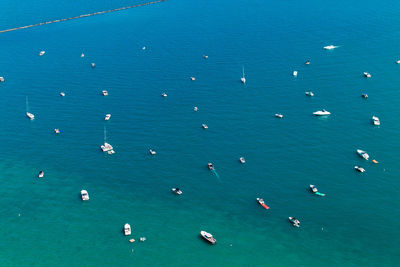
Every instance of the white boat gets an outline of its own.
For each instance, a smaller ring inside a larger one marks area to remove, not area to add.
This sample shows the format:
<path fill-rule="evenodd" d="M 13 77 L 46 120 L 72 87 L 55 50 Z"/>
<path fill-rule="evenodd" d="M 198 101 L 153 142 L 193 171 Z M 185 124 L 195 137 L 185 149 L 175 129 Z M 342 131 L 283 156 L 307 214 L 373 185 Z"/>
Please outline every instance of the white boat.
<path fill-rule="evenodd" d="M 242 68 L 242 75 L 241 79 L 240 79 L 243 84 L 246 83 L 245 73 L 244 70 L 244 65 Z"/>
<path fill-rule="evenodd" d="M 189 78 L 193 81 L 195 81 L 195 77 L 191 77 Z"/>
<path fill-rule="evenodd" d="M 44 176 L 44 172 L 42 171 L 40 171 L 38 175 L 39 178 L 43 178 Z"/>
<path fill-rule="evenodd" d="M 240 157 L 239 160 L 243 165 L 245 162 L 245 158 L 244 157 Z"/>
<path fill-rule="evenodd" d="M 29 112 L 28 111 L 28 97 L 26 97 L 26 116 L 31 120 L 33 120 L 35 118 L 34 114 L 33 114 Z"/>
<path fill-rule="evenodd" d="M 370 73 L 366 72 L 364 72 L 363 75 L 367 78 L 368 78 L 372 77 Z"/>
<path fill-rule="evenodd" d="M 83 201 L 85 201 L 89 200 L 89 196 L 87 191 L 85 190 L 81 190 L 80 194 L 81 192 L 81 197 Z"/>
<path fill-rule="evenodd" d="M 363 172 L 361 173 L 365 172 L 365 169 L 361 167 L 357 166 L 354 166 L 354 169 L 359 172 Z"/>
<path fill-rule="evenodd" d="M 39 56 L 43 56 L 45 53 L 45 51 L 40 51 Z"/>
<path fill-rule="evenodd" d="M 156 155 L 156 151 L 151 149 L 149 151 L 151 155 Z"/>
<path fill-rule="evenodd" d="M 65 95 L 65 93 L 64 92 L 60 92 L 60 96 L 64 97 Z"/>
<path fill-rule="evenodd" d="M 293 71 L 293 76 L 297 77 L 296 76 L 298 75 L 298 71 Z"/>
<path fill-rule="evenodd" d="M 310 97 L 314 96 L 313 92 L 309 91 L 304 93 L 306 94 L 304 95 L 310 96 Z"/>
<path fill-rule="evenodd" d="M 104 90 L 102 92 L 103 96 L 108 96 L 108 91 Z"/>
<path fill-rule="evenodd" d="M 81 56 L 79 57 L 83 58 L 85 56 L 84 53 L 81 53 Z"/>
<path fill-rule="evenodd" d="M 201 231 L 200 233 L 203 238 L 209 242 L 209 243 L 214 244 L 216 243 L 216 239 L 212 236 L 213 235 L 209 233 L 204 231 Z"/>
<path fill-rule="evenodd" d="M 313 112 L 313 115 L 318 116 L 326 116 L 331 114 L 331 113 L 327 111 L 324 109 L 319 111 Z"/>
<path fill-rule="evenodd" d="M 131 235 L 131 228 L 130 224 L 126 223 L 124 226 L 124 235 L 126 236 Z"/>
<path fill-rule="evenodd" d="M 105 116 L 105 120 L 109 121 L 108 120 L 110 119 L 111 115 L 112 114 L 106 114 Z"/>
<path fill-rule="evenodd" d="M 208 59 L 208 55 L 203 55 L 204 60 L 205 59 Z"/>
<path fill-rule="evenodd" d="M 60 130 L 57 128 L 55 128 L 54 131 L 56 134 L 60 134 Z"/>
<path fill-rule="evenodd" d="M 370 159 L 369 158 L 369 156 L 365 151 L 358 149 L 357 150 L 358 155 L 362 157 L 366 160 Z"/>
<path fill-rule="evenodd" d="M 288 218 L 291 224 L 296 227 L 300 227 L 300 221 L 297 219 L 293 217 L 290 217 Z"/>
<path fill-rule="evenodd" d="M 198 111 L 198 107 L 195 106 L 194 109 L 195 113 L 196 112 Z"/>
<path fill-rule="evenodd" d="M 208 126 L 206 124 L 202 124 L 202 128 L 204 129 L 208 129 Z"/>
<path fill-rule="evenodd" d="M 176 194 L 181 195 L 183 192 L 178 188 L 172 188 L 171 191 Z"/>
<path fill-rule="evenodd" d="M 397 60 L 396 63 L 399 64 L 400 64 L 400 60 Z"/>
<path fill-rule="evenodd" d="M 160 95 L 163 97 L 167 97 L 167 94 L 165 92 Z"/>
<path fill-rule="evenodd" d="M 143 45 L 142 50 L 146 50 L 146 46 L 144 46 Z"/>
<path fill-rule="evenodd" d="M 276 116 L 275 117 L 279 118 L 283 118 L 283 115 L 279 113 L 278 113 L 274 115 Z"/>
<path fill-rule="evenodd" d="M 5 81 L 4 77 L 1 76 L 0 78 L 0 82 L 4 82 Z"/>
<path fill-rule="evenodd" d="M 94 68 L 95 68 L 96 64 L 95 63 L 91 63 L 91 67 Z"/>
<path fill-rule="evenodd" d="M 380 125 L 380 121 L 378 117 L 374 116 L 372 116 L 372 120 L 374 125 L 379 126 Z"/>
<path fill-rule="evenodd" d="M 305 63 L 305 65 L 310 65 L 310 61 L 308 59 Z"/>
<path fill-rule="evenodd" d="M 338 47 L 339 46 L 329 45 L 328 46 L 324 46 L 323 49 L 328 50 L 332 50 Z"/>

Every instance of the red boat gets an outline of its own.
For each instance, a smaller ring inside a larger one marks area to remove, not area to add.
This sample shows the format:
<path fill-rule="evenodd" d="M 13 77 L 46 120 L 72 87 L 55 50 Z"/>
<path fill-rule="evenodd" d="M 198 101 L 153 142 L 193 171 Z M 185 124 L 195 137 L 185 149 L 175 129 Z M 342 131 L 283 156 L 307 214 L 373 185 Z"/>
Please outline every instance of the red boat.
<path fill-rule="evenodd" d="M 259 198 L 257 198 L 257 202 L 266 209 L 270 209 L 269 208 L 265 203 L 263 199 Z"/>

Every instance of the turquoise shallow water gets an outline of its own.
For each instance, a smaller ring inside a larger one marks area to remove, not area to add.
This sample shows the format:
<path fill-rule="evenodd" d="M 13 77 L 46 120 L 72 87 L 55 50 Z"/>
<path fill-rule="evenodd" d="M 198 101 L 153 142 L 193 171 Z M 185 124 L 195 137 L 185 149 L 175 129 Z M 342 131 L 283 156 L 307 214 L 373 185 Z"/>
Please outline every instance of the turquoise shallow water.
<path fill-rule="evenodd" d="M 398 51 L 400 36 L 399 2 L 357 1 L 351 4 L 344 1 L 327 4 L 311 0 L 301 2 L 289 1 L 184 1 L 172 0 L 161 4 L 4 34 L 0 35 L 0 75 L 7 80 L 0 85 L 0 110 L 3 118 L 0 130 L 3 152 L 0 157 L 1 207 L 0 233 L 1 237 L 0 266 L 130 266 L 397 266 L 400 259 L 397 243 L 400 237 L 398 226 L 399 208 L 398 131 L 400 68 L 394 62 L 400 58 Z M 67 2 L 28 4 L 6 1 L 1 10 L 1 29 L 128 5 L 133 2 L 119 0 L 112 3 L 101 1 L 79 1 L 79 5 Z M 121 231 L 126 221 L 132 225 L 134 238 L 147 237 L 147 242 L 130 244 Z M 116 155 L 103 155 L 99 148 L 103 141 L 103 126 L 107 125 L 107 140 L 115 147 Z M 212 232 L 219 242 L 211 247 L 199 238 L 200 229 Z M 364 149 L 381 163 L 376 165 L 362 160 L 354 153 L 357 148 Z M 308 192 L 308 184 L 316 184 L 326 197 L 315 197 Z M 327 118 L 315 118 L 311 114 L 322 107 L 333 113 Z M 29 122 L 25 114 L 25 96 L 29 96 L 29 109 L 37 118 Z M 301 227 L 297 230 L 287 222 L 288 215 L 301 219 Z M 82 204 L 78 194 L 83 187 L 90 193 L 90 201 Z M 268 212 L 256 204 L 255 197 L 262 197 L 271 208 Z M 372 114 L 380 117 L 383 126 L 373 127 L 370 121 Z M 244 86 L 239 81 L 242 65 L 246 68 L 247 82 Z M 170 187 L 181 187 L 185 193 L 178 197 L 170 193 Z M 207 170 L 206 163 L 214 162 L 219 178 Z M 363 175 L 353 171 L 353 165 L 362 165 L 367 171 Z M 326 51 L 321 48 L 328 44 L 340 45 L 336 50 Z M 308 99 L 303 93 L 311 89 L 316 95 Z M 36 176 L 42 168 L 46 178 L 39 180 Z M 369 80 L 362 77 L 364 70 L 373 74 Z M 103 123 L 105 113 L 112 113 L 110 121 Z M 150 157 L 148 148 L 156 149 L 158 155 Z M 240 155 L 246 158 L 245 166 L 237 162 Z M 360 96 L 363 91 L 369 94 L 369 99 L 363 100 Z M 272 115 L 282 112 L 285 117 L 279 120 Z M 109 97 L 100 96 L 103 89 L 109 90 Z M 62 134 L 55 136 L 53 128 L 61 128 Z M 38 57 L 39 50 L 46 50 L 46 56 Z M 200 128 L 203 122 L 210 127 L 205 131 Z M 299 70 L 298 78 L 291 75 L 293 70 Z M 66 92 L 64 99 L 59 96 L 60 90 Z M 302 64 L 308 59 L 312 60 L 309 66 Z M 199 112 L 193 112 L 193 106 L 199 106 Z M 167 98 L 159 96 L 165 90 Z"/>

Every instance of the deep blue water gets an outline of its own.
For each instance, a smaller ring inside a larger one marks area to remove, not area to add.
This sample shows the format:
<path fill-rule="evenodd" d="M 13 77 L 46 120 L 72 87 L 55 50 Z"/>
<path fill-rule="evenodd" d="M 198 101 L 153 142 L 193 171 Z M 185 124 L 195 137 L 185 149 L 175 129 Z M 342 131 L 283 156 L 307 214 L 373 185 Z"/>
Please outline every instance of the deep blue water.
<path fill-rule="evenodd" d="M 397 266 L 400 259 L 398 251 L 399 188 L 398 151 L 400 147 L 399 99 L 400 67 L 394 63 L 399 59 L 400 22 L 398 1 L 339 1 L 328 3 L 313 0 L 299 1 L 259 1 L 255 0 L 187 1 L 171 0 L 164 3 L 8 33 L 0 34 L 0 75 L 7 80 L 0 84 L 0 100 L 2 153 L 0 157 L 1 209 L 0 231 L 1 237 L 0 266 L 129 266 Z M 91 1 L 30 2 L 4 1 L 0 7 L 0 24 L 3 29 L 129 5 L 140 1 Z M 130 243 L 120 230 L 127 221 L 132 225 L 134 239 L 145 236 L 147 241 Z M 106 155 L 100 151 L 105 124 L 107 131 L 107 141 L 115 147 L 116 155 Z M 199 238 L 200 229 L 211 232 L 219 242 L 211 247 Z M 354 152 L 358 148 L 366 150 L 379 164 L 364 161 Z M 326 118 L 314 118 L 311 113 L 324 107 L 333 114 Z M 318 198 L 308 191 L 309 184 L 314 184 L 327 196 Z M 29 96 L 29 110 L 37 116 L 32 122 L 26 118 L 25 96 Z M 301 228 L 294 228 L 286 221 L 288 216 L 300 218 Z M 79 197 L 80 189 L 88 190 L 91 200 L 83 204 Z M 262 197 L 271 209 L 266 211 L 256 203 L 255 197 Z M 381 119 L 382 125 L 374 128 L 370 120 L 374 114 Z M 241 66 L 245 66 L 247 84 L 240 84 Z M 185 192 L 180 196 L 173 195 L 169 189 L 178 186 Z M 206 169 L 207 162 L 213 162 L 219 177 Z M 353 171 L 353 165 L 363 166 L 367 171 L 362 174 Z M 327 51 L 321 48 L 329 44 L 339 45 L 338 49 Z M 45 178 L 39 180 L 36 176 L 39 170 L 45 170 Z M 109 122 L 103 122 L 105 113 L 113 114 Z M 362 76 L 364 70 L 373 74 L 369 80 Z M 310 90 L 316 94 L 312 99 L 303 94 Z M 237 161 L 241 155 L 247 159 L 243 166 Z M 150 147 L 157 151 L 156 157 L 148 154 Z M 61 128 L 62 134 L 54 135 L 53 128 Z M 366 101 L 360 97 L 364 91 L 370 96 Z M 273 116 L 279 112 L 285 115 L 282 120 Z M 103 97 L 100 90 L 108 90 L 109 96 Z M 209 126 L 208 130 L 200 129 L 203 122 Z M 299 71 L 298 77 L 291 76 L 294 69 Z M 47 52 L 42 58 L 37 55 L 42 50 Z M 63 98 L 58 95 L 62 90 L 67 95 Z"/>

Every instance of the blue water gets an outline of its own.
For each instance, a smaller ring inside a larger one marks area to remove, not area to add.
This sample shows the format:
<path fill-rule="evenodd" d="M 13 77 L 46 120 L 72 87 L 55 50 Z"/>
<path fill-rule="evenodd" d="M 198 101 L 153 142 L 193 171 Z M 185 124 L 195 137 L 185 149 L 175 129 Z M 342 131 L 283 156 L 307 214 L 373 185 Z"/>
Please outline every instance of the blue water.
<path fill-rule="evenodd" d="M 219 0 L 187 1 L 171 0 L 164 3 L 23 30 L 0 34 L 0 75 L 7 80 L 0 84 L 1 139 L 0 174 L 1 181 L 0 266 L 299 266 L 398 266 L 400 255 L 398 251 L 400 210 L 398 156 L 400 145 L 399 99 L 400 67 L 394 63 L 399 59 L 400 22 L 398 1 L 337 1 L 329 3 L 314 0 L 296 1 Z M 3 29 L 139 3 L 125 0 L 105 1 L 42 1 L 38 3 L 6 0 L 0 6 L 0 24 Z M 115 147 L 116 155 L 107 155 L 100 152 L 105 124 L 107 131 L 107 141 Z M 134 239 L 145 236 L 147 241 L 130 243 L 121 231 L 126 222 L 131 223 Z M 200 229 L 211 232 L 219 242 L 211 247 L 199 238 Z M 379 164 L 364 161 L 354 152 L 358 148 L 366 150 Z M 327 118 L 313 118 L 312 112 L 324 108 L 333 113 Z M 308 190 L 309 184 L 316 184 L 325 197 L 313 196 Z M 29 97 L 29 110 L 37 116 L 32 122 L 26 118 L 25 96 Z M 82 188 L 88 190 L 91 200 L 82 204 L 79 193 Z M 301 221 L 301 228 L 292 227 L 286 219 L 293 215 Z M 383 125 L 375 127 L 369 122 L 373 114 L 379 117 Z M 265 210 L 255 202 L 261 196 L 271 209 Z M 248 83 L 242 85 L 239 81 L 244 64 Z M 184 195 L 174 196 L 169 189 L 179 186 Z M 353 165 L 363 166 L 367 171 L 362 174 L 353 171 Z M 341 46 L 333 51 L 322 50 L 323 46 L 331 44 Z M 214 163 L 216 174 L 206 169 L 208 161 Z M 364 70 L 373 74 L 369 80 L 361 76 Z M 46 171 L 43 179 L 36 178 L 39 170 Z M 316 94 L 312 99 L 303 94 L 310 90 Z M 61 128 L 62 134 L 54 135 L 53 128 Z M 148 153 L 150 147 L 158 152 L 154 157 Z M 283 120 L 273 117 L 278 112 L 284 114 Z M 360 97 L 364 91 L 370 96 L 366 101 Z M 240 156 L 247 158 L 243 166 L 238 160 Z M 108 90 L 109 96 L 103 97 L 100 90 Z M 112 113 L 111 119 L 105 123 L 104 116 Z M 206 123 L 210 129 L 202 130 L 201 123 Z M 299 71 L 298 77 L 291 76 L 294 69 Z M 42 50 L 47 52 L 42 58 L 37 55 Z M 67 95 L 63 98 L 58 95 L 62 90 Z"/>

